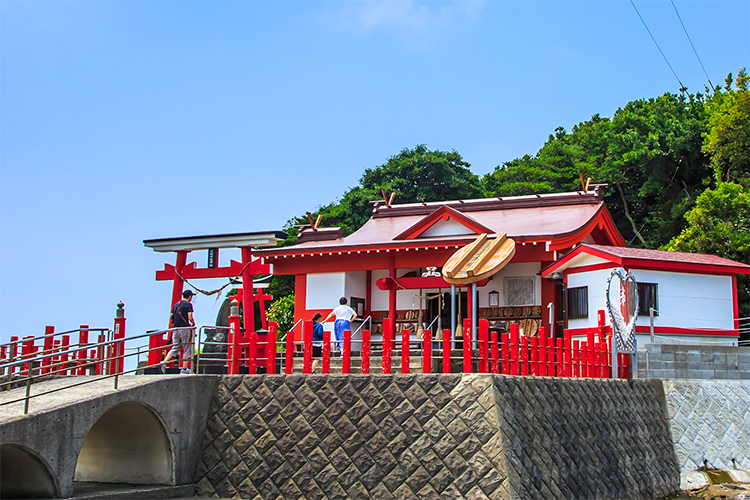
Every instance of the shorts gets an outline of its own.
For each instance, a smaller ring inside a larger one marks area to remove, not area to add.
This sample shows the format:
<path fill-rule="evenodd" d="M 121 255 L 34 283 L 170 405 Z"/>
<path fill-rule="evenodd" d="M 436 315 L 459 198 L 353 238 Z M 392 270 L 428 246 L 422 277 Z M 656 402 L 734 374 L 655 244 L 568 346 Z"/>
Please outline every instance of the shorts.
<path fill-rule="evenodd" d="M 312 358 L 314 359 L 318 359 L 322 358 L 322 345 L 317 345 L 313 344 L 312 349 Z"/>
<path fill-rule="evenodd" d="M 179 329 L 173 331 L 172 338 L 173 342 L 172 347 L 168 354 L 174 358 L 178 358 L 181 350 L 182 350 L 182 360 L 192 360 L 194 351 L 193 330 L 191 329 Z"/>

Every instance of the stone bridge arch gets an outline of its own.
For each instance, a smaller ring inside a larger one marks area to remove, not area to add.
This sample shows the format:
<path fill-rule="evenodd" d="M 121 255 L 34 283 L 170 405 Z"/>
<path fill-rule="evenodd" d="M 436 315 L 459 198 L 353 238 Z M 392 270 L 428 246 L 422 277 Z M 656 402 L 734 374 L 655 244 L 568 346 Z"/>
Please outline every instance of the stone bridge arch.
<path fill-rule="evenodd" d="M 173 480 L 173 472 L 172 447 L 168 433 L 157 411 L 139 402 L 125 402 L 116 405 L 104 413 L 93 425 L 83 441 L 76 464 L 74 480 L 84 482 L 170 485 Z"/>
<path fill-rule="evenodd" d="M 0 498 L 48 498 L 58 496 L 59 489 L 53 473 L 44 459 L 31 449 L 21 445 L 11 444 L 0 444 Z"/>

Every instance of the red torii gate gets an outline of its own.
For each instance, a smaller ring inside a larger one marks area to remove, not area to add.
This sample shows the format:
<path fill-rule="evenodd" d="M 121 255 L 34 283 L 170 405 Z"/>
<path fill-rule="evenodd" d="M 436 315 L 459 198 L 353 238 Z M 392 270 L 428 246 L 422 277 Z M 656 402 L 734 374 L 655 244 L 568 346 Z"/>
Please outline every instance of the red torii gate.
<path fill-rule="evenodd" d="M 144 240 L 144 245 L 158 252 L 173 252 L 177 253 L 175 265 L 165 264 L 164 269 L 156 272 L 156 281 L 174 281 L 170 308 L 181 299 L 186 280 L 206 278 L 230 278 L 238 276 L 242 277 L 242 288 L 239 300 L 243 300 L 243 317 L 247 332 L 254 327 L 254 313 L 253 300 L 268 300 L 265 294 L 254 295 L 253 275 L 271 274 L 271 265 L 262 263 L 260 259 L 253 259 L 252 248 L 273 246 L 286 238 L 286 234 L 280 231 L 259 232 L 212 235 Z M 229 266 L 218 268 L 218 254 L 220 248 L 241 248 L 242 262 L 231 260 Z M 187 254 L 197 250 L 208 250 L 208 267 L 198 269 L 195 262 L 187 263 Z M 149 365 L 158 364 L 161 360 L 161 350 L 149 351 Z M 162 338 L 161 345 L 166 345 L 166 339 Z M 260 313 L 264 316 L 263 307 Z"/>

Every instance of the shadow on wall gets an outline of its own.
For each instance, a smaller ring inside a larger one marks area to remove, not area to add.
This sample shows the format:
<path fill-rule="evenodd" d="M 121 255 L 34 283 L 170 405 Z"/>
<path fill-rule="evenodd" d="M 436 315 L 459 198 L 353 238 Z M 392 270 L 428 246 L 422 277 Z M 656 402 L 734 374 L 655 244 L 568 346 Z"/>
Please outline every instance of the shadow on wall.
<path fill-rule="evenodd" d="M 76 465 L 74 481 L 83 482 L 114 483 L 165 485 L 173 484 L 172 456 L 169 438 L 164 426 L 161 421 L 152 410 L 139 403 L 122 403 L 107 411 L 93 426 L 84 440 Z"/>
<path fill-rule="evenodd" d="M 49 498 L 58 496 L 58 489 L 54 477 L 50 472 L 49 468 L 42 458 L 30 449 L 19 445 L 5 444 L 0 446 L 0 498 Z"/>

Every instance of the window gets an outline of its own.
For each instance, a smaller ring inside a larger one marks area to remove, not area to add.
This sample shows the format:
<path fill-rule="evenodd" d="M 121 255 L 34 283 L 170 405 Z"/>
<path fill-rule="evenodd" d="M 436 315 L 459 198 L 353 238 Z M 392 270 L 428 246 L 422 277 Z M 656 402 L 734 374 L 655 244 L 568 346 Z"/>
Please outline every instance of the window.
<path fill-rule="evenodd" d="M 534 305 L 534 277 L 509 277 L 504 279 L 506 301 L 508 306 Z"/>
<path fill-rule="evenodd" d="M 588 318 L 588 289 L 586 285 L 582 287 L 567 288 L 567 295 L 568 319 L 577 319 Z"/>
<path fill-rule="evenodd" d="M 658 283 L 637 283 L 638 288 L 639 308 L 638 312 L 639 316 L 644 316 L 648 317 L 650 314 L 650 308 L 654 307 L 654 316 L 659 316 L 658 295 Z"/>

